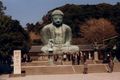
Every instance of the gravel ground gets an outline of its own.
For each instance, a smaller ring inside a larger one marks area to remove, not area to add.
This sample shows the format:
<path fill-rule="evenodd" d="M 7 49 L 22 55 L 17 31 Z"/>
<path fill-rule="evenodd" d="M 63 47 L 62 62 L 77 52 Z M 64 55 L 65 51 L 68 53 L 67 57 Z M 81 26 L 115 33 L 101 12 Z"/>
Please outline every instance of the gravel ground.
<path fill-rule="evenodd" d="M 0 76 L 0 80 L 120 80 L 120 72 L 114 72 L 112 73 L 97 73 L 83 74 L 67 74 L 57 75 L 59 74 L 55 75 L 31 75 L 23 77 L 15 77 L 9 78 L 8 75 L 2 75 Z"/>

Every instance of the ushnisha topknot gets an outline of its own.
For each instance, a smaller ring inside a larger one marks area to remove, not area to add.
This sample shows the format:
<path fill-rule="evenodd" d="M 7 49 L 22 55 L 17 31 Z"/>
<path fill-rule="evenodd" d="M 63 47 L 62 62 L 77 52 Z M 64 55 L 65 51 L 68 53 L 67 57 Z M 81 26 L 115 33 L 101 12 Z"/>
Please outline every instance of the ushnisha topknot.
<path fill-rule="evenodd" d="M 64 16 L 64 13 L 60 10 L 55 10 L 52 12 L 52 16 L 55 15 L 60 15 Z"/>

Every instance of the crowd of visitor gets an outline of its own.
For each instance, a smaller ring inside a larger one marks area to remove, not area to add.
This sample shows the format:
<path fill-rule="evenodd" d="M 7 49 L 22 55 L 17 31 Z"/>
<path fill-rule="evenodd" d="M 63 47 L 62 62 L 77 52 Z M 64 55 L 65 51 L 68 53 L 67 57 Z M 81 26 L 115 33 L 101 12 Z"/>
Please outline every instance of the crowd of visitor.
<path fill-rule="evenodd" d="M 54 54 L 53 57 L 54 61 L 56 62 L 61 59 L 63 62 L 70 61 L 72 62 L 72 65 L 79 65 L 80 63 L 83 64 L 86 60 L 86 55 L 83 53 L 63 53 L 62 55 L 60 54 Z"/>

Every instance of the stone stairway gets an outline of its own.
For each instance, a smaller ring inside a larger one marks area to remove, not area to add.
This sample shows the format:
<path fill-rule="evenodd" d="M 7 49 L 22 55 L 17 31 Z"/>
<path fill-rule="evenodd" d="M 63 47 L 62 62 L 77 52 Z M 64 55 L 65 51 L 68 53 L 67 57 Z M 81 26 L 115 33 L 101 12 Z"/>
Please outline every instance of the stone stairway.
<path fill-rule="evenodd" d="M 106 69 L 105 64 L 92 64 L 94 65 L 89 65 L 88 72 L 89 73 L 102 73 L 106 72 Z"/>
<path fill-rule="evenodd" d="M 44 66 L 40 67 L 42 66 L 39 66 L 35 67 L 31 67 L 27 68 L 25 67 L 22 69 L 26 71 L 26 75 L 43 75 L 50 74 L 48 75 L 55 74 L 72 74 L 75 72 L 72 70 L 72 66 Z"/>
<path fill-rule="evenodd" d="M 50 74 L 48 75 L 55 74 L 79 74 L 83 73 L 83 65 L 78 65 L 74 66 L 70 65 L 63 65 L 59 66 L 61 65 L 57 66 L 53 65 L 54 66 L 28 66 L 24 67 L 26 66 L 22 67 L 22 70 L 25 70 L 27 76 L 28 75 L 43 75 Z M 89 65 L 88 69 L 88 73 L 102 73 L 106 72 L 105 66 L 103 65 L 98 66 L 96 65 L 91 65 L 93 66 Z"/>
<path fill-rule="evenodd" d="M 48 74 L 46 75 L 57 74 L 82 74 L 83 72 L 84 67 L 83 64 L 77 65 L 72 65 L 72 62 L 70 61 L 64 61 L 66 62 L 62 61 L 61 63 L 61 60 L 58 60 L 58 62 L 54 62 L 54 64 L 50 64 L 49 60 L 48 62 L 48 57 L 44 56 L 46 57 L 42 57 L 34 55 L 33 57 L 32 55 L 32 60 L 34 61 L 27 63 L 22 63 L 22 71 L 25 71 L 26 75 L 44 75 Z M 97 62 L 90 60 L 88 60 L 88 73 L 107 73 L 106 65 L 108 64 L 102 64 L 101 62 Z M 114 67 L 114 71 L 116 72 L 120 72 L 120 63 L 116 62 L 118 63 L 115 63 Z"/>
<path fill-rule="evenodd" d="M 114 67 L 113 71 L 118 72 L 120 72 L 120 63 L 114 63 Z"/>
<path fill-rule="evenodd" d="M 30 66 L 48 66 L 49 65 L 48 61 L 31 61 L 33 62 L 26 63 L 22 63 L 22 66 L 27 66 L 25 67 Z"/>
<path fill-rule="evenodd" d="M 79 74 L 83 73 L 83 69 L 85 67 L 81 64 L 82 65 L 72 65 L 68 64 L 64 65 L 66 64 L 62 65 L 57 65 L 55 64 L 51 65 L 47 62 L 49 61 L 34 61 L 30 63 L 22 63 L 22 71 L 25 71 L 26 73 L 26 75 L 44 75 L 48 74 L 46 75 L 57 74 Z M 108 64 L 88 64 L 88 73 L 107 73 L 106 65 Z M 115 63 L 114 68 L 114 72 L 120 72 L 120 63 Z"/>

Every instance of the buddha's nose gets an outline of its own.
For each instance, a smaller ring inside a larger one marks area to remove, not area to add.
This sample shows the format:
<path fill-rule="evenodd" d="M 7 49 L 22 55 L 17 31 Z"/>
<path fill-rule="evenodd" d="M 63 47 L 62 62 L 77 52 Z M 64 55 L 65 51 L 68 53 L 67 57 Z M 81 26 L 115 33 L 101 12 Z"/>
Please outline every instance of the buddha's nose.
<path fill-rule="evenodd" d="M 56 22 L 58 23 L 61 23 L 61 20 L 59 19 L 58 18 Z"/>
<path fill-rule="evenodd" d="M 57 23 L 60 23 L 60 21 L 57 21 Z"/>

